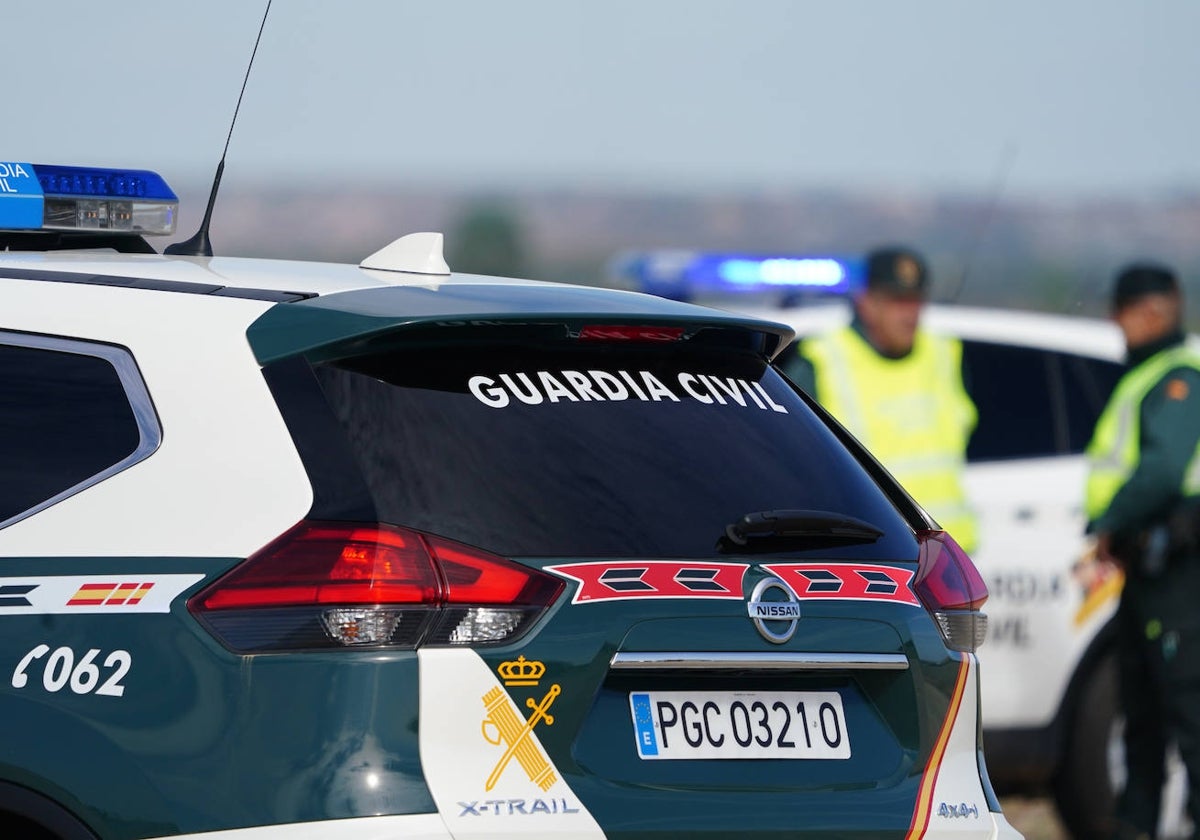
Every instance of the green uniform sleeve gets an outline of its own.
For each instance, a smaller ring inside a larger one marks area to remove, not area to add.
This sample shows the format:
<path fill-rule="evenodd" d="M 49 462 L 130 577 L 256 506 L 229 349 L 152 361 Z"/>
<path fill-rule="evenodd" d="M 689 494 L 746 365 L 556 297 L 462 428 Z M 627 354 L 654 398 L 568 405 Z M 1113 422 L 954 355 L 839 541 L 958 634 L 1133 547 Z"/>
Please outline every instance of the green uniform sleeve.
<path fill-rule="evenodd" d="M 811 360 L 800 354 L 800 345 L 796 343 L 785 349 L 780 355 L 778 365 L 782 372 L 794 383 L 808 394 L 815 397 L 815 370 Z"/>
<path fill-rule="evenodd" d="M 1116 494 L 1105 512 L 1096 522 L 1092 530 L 1120 534 L 1141 530 L 1165 516 L 1179 497 L 1185 471 L 1195 453 L 1200 434 L 1200 371 L 1186 367 L 1172 370 L 1150 391 L 1142 402 L 1140 418 L 1140 460 L 1134 472 Z"/>

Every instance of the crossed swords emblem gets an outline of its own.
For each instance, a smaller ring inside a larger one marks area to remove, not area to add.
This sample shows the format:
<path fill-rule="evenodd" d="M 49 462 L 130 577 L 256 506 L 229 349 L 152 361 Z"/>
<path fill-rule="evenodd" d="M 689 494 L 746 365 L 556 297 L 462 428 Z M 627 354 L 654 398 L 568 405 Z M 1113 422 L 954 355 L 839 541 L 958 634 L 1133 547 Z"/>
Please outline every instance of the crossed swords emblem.
<path fill-rule="evenodd" d="M 482 698 L 487 714 L 481 724 L 482 736 L 490 743 L 496 745 L 506 744 L 506 749 L 486 782 L 486 790 L 491 791 L 514 756 L 531 780 L 543 791 L 547 791 L 557 780 L 552 766 L 536 742 L 529 737 L 537 723 L 544 720 L 547 726 L 552 725 L 555 719 L 547 712 L 562 689 L 554 683 L 540 701 L 528 697 L 525 705 L 532 710 L 527 719 L 522 719 L 519 711 L 505 693 L 498 687 L 491 688 Z"/>

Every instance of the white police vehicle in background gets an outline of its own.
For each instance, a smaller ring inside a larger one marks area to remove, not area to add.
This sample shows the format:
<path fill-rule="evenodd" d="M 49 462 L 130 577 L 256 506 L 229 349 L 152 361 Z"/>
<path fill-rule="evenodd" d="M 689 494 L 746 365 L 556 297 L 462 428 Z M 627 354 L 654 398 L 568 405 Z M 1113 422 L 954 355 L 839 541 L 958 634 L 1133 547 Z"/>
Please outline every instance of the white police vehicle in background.
<path fill-rule="evenodd" d="M 981 649 L 984 738 L 992 780 L 1000 793 L 1053 793 L 1064 823 L 1078 837 L 1098 836 L 1124 774 L 1115 675 L 1114 615 L 1122 580 L 1089 562 L 1082 501 L 1085 478 L 1084 451 L 1095 422 L 1122 370 L 1123 343 L 1117 327 L 1104 320 L 930 303 L 922 314 L 924 327 L 962 340 L 964 374 L 980 417 L 967 452 L 966 486 L 980 523 L 980 540 L 973 557 L 989 588 L 987 645 Z M 850 321 L 849 295 L 862 267 L 853 257 L 772 256 L 671 251 L 621 254 L 611 268 L 614 282 L 676 299 L 692 300 L 786 323 L 802 338 Z M 1182 836 L 1188 829 L 1182 764 L 1172 759 L 1161 827 L 1164 836 Z"/>

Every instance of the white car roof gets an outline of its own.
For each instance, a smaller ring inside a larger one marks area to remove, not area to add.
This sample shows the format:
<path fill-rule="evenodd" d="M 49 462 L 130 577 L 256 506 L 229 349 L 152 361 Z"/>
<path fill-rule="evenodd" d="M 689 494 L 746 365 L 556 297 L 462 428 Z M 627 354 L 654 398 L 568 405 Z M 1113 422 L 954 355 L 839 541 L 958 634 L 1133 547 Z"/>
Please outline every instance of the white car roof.
<path fill-rule="evenodd" d="M 345 291 L 404 284 L 437 285 L 460 282 L 518 285 L 535 284 L 540 281 L 458 274 L 452 275 L 424 275 L 364 269 L 356 265 L 257 258 L 169 256 L 154 254 L 120 254 L 106 250 L 88 251 L 0 252 L 0 267 L 32 270 L 118 276 L 161 281 L 195 283 L 283 292 L 301 292 L 325 295 Z"/>

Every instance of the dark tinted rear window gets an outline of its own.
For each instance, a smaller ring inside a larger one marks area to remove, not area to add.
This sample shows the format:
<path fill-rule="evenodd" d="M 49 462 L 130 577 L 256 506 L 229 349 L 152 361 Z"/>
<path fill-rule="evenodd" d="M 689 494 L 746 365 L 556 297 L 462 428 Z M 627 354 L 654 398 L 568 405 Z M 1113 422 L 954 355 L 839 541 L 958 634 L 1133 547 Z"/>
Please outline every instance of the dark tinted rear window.
<path fill-rule="evenodd" d="M 512 556 L 692 557 L 713 555 L 726 525 L 749 512 L 778 509 L 820 509 L 856 516 L 885 530 L 888 535 L 873 545 L 825 547 L 823 556 L 911 558 L 912 533 L 873 481 L 776 372 L 750 354 L 688 350 L 683 346 L 661 345 L 652 350 L 575 345 L 547 348 L 481 347 L 399 352 L 319 367 L 316 374 L 350 441 L 382 519 L 431 532 Z"/>

